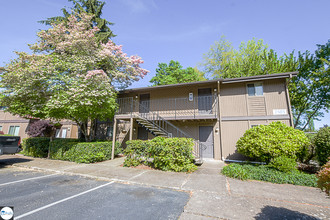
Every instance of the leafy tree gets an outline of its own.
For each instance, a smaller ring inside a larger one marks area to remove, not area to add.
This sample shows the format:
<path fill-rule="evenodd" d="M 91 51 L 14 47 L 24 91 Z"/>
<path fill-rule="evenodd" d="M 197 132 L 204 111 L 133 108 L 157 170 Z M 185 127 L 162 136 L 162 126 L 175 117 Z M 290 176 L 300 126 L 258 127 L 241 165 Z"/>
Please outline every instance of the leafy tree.
<path fill-rule="evenodd" d="M 58 120 L 67 119 L 76 122 L 80 127 L 87 141 L 92 140 L 95 136 L 94 131 L 95 119 L 105 120 L 112 117 L 116 108 L 116 92 L 113 84 L 129 85 L 134 80 L 138 80 L 149 72 L 141 68 L 142 59 L 137 56 L 127 57 L 121 46 L 115 45 L 110 39 L 106 44 L 100 43 L 95 35 L 100 29 L 97 27 L 90 28 L 92 16 L 85 13 L 81 13 L 78 20 L 76 15 L 71 15 L 66 22 L 54 23 L 50 29 L 38 33 L 39 41 L 29 47 L 35 52 L 30 55 L 23 52 L 16 52 L 18 57 L 5 66 L 5 70 L 0 74 L 1 82 L 0 87 L 5 88 L 2 92 L 0 105 L 7 106 L 7 111 L 22 117 L 30 116 L 43 119 L 49 118 Z M 91 129 L 87 129 L 87 122 L 91 122 Z"/>
<path fill-rule="evenodd" d="M 319 45 L 314 55 L 307 51 L 303 53 L 299 52 L 296 58 L 293 52 L 288 55 L 278 56 L 276 52 L 264 44 L 262 40 L 251 40 L 246 43 L 242 42 L 238 50 L 234 49 L 229 41 L 223 37 L 211 47 L 208 53 L 204 55 L 204 62 L 203 66 L 206 73 L 211 73 L 216 78 L 232 78 L 257 75 L 263 75 L 275 73 L 298 71 L 299 73 L 297 77 L 294 77 L 289 85 L 289 89 L 292 109 L 294 120 L 294 127 L 304 130 L 316 120 L 323 116 L 322 110 L 328 112 L 330 96 L 329 90 L 330 82 L 329 71 L 330 49 L 330 41 L 324 45 Z"/>
<path fill-rule="evenodd" d="M 205 80 L 205 79 L 202 72 L 198 71 L 197 68 L 187 67 L 189 68 L 183 69 L 183 68 L 178 61 L 175 61 L 171 60 L 168 66 L 166 63 L 160 63 L 158 64 L 158 68 L 156 70 L 156 76 L 151 79 L 150 81 L 154 86 L 161 85 L 174 84 L 192 82 Z"/>
<path fill-rule="evenodd" d="M 316 50 L 314 55 L 307 51 L 303 53 L 299 53 L 297 61 L 298 65 L 297 69 L 299 72 L 298 76 L 292 79 L 292 83 L 289 84 L 290 95 L 293 114 L 294 116 L 294 126 L 305 130 L 312 120 L 317 120 L 324 115 L 322 111 L 328 112 L 330 105 L 330 71 L 329 67 L 330 63 L 330 40 L 324 45 L 318 45 L 318 49 Z"/>
<path fill-rule="evenodd" d="M 293 53 L 279 57 L 275 51 L 267 48 L 269 46 L 264 44 L 263 40 L 252 39 L 246 43 L 242 42 L 239 47 L 239 50 L 234 49 L 229 41 L 228 42 L 223 36 L 219 41 L 212 45 L 208 53 L 204 55 L 204 62 L 202 65 L 207 73 L 211 74 L 215 78 L 233 78 L 267 74 L 284 72 L 295 71 L 297 66 L 294 58 Z"/>
<path fill-rule="evenodd" d="M 106 3 L 98 0 L 68 0 L 68 1 L 73 3 L 73 7 L 71 8 L 72 12 L 73 13 L 71 13 L 64 8 L 62 8 L 63 16 L 58 16 L 49 18 L 39 22 L 49 25 L 56 23 L 69 21 L 68 20 L 68 19 L 72 14 L 77 15 L 78 19 L 80 14 L 85 13 L 93 14 L 94 16 L 91 21 L 91 26 L 93 27 L 97 26 L 100 30 L 95 34 L 99 40 L 103 43 L 107 43 L 109 39 L 116 36 L 117 35 L 114 35 L 109 26 L 114 24 L 110 22 L 105 19 L 101 18 L 102 12 L 102 10 L 105 4 Z"/>

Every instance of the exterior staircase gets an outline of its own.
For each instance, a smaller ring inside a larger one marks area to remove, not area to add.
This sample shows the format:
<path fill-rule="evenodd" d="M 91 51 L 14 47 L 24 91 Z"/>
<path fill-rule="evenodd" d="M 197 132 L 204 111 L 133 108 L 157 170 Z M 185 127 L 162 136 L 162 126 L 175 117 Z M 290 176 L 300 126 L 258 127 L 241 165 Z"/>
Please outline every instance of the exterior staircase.
<path fill-rule="evenodd" d="M 132 99 L 128 99 L 121 103 L 125 103 L 129 106 L 120 106 L 124 109 L 128 109 L 128 113 L 132 114 L 132 117 L 136 118 L 137 123 L 144 127 L 151 133 L 155 136 L 170 137 L 179 137 L 190 138 L 194 140 L 194 148 L 193 153 L 195 157 L 195 164 L 202 164 L 203 162 L 202 152 L 206 149 L 206 146 L 198 140 L 195 139 L 168 121 L 163 118 L 156 112 L 151 112 L 147 106 L 140 103 Z M 132 113 L 132 110 L 137 106 L 139 107 L 139 112 Z"/>

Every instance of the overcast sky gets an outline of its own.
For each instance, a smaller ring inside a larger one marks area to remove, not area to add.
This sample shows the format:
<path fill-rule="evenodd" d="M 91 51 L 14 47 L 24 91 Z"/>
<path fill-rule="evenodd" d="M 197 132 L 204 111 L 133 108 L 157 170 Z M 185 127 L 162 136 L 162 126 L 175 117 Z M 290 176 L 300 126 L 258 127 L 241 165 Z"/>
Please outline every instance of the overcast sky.
<path fill-rule="evenodd" d="M 103 17 L 114 24 L 111 28 L 117 36 L 112 40 L 117 44 L 122 44 L 124 52 L 130 55 L 140 55 L 146 63 L 142 66 L 151 72 L 142 80 L 133 84 L 132 87 L 150 86 L 149 81 L 155 74 L 158 63 L 163 62 L 167 63 L 171 60 L 179 61 L 184 68 L 198 66 L 203 60 L 203 54 L 207 52 L 212 44 L 223 35 L 237 48 L 242 41 L 247 41 L 253 38 L 261 39 L 279 54 L 308 50 L 314 52 L 317 48 L 316 44 L 325 44 L 330 38 L 330 0 L 236 0 L 111 0 L 107 0 L 103 12 Z M 0 66 L 5 65 L 11 59 L 15 58 L 13 51 L 29 51 L 27 44 L 36 42 L 36 34 L 39 30 L 48 28 L 37 21 L 62 14 L 60 8 L 72 6 L 67 0 L 0 0 L 0 25 L 1 29 L 0 40 Z M 325 124 L 330 125 L 330 113 L 320 122 L 316 122 L 316 128 Z"/>

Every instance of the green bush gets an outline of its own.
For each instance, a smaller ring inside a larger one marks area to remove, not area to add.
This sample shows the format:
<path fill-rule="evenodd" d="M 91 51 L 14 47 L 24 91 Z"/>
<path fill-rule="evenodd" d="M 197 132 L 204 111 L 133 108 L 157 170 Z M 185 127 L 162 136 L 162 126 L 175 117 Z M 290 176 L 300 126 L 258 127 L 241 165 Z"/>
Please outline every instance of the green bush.
<path fill-rule="evenodd" d="M 157 137 L 151 141 L 151 145 L 149 149 L 150 156 L 152 154 L 154 159 L 153 164 L 155 168 L 166 171 L 185 172 L 189 172 L 193 171 L 197 168 L 193 163 L 194 156 L 192 155 L 194 143 L 192 139 L 184 138 L 171 138 Z"/>
<path fill-rule="evenodd" d="M 306 136 L 309 140 L 309 145 L 305 145 L 302 151 L 302 153 L 298 155 L 298 158 L 300 162 L 307 164 L 311 161 L 310 160 L 314 159 L 316 155 L 315 152 L 315 146 L 314 139 L 316 135 L 316 133 L 305 133 Z"/>
<path fill-rule="evenodd" d="M 291 172 L 297 170 L 297 164 L 295 160 L 294 159 L 283 156 L 282 156 L 272 159 L 268 165 L 270 167 L 272 167 L 280 171 L 285 172 Z"/>
<path fill-rule="evenodd" d="M 328 159 L 330 156 L 330 127 L 324 127 L 319 130 L 315 138 L 314 137 L 314 141 L 316 148 L 316 153 L 320 166 L 321 166 L 327 163 Z"/>
<path fill-rule="evenodd" d="M 23 149 L 22 154 L 29 156 L 36 157 L 45 158 L 48 156 L 49 144 L 50 138 L 46 137 L 33 137 L 29 138 L 23 139 L 22 143 L 22 147 Z"/>
<path fill-rule="evenodd" d="M 281 184 L 292 184 L 296 185 L 316 187 L 317 185 L 317 179 L 316 175 L 312 174 L 308 174 L 298 171 L 299 170 L 292 172 L 288 173 L 277 170 L 266 165 L 236 164 L 230 164 L 222 169 L 222 174 L 223 174 L 229 177 L 237 178 L 243 180 L 249 179 L 252 180 L 257 180 L 264 181 Z"/>
<path fill-rule="evenodd" d="M 98 162 L 111 159 L 112 147 L 112 142 L 79 142 L 81 143 L 75 142 L 69 142 L 63 143 L 54 141 L 51 145 L 51 158 L 53 159 L 66 160 L 75 162 L 80 163 L 91 163 Z M 115 155 L 119 152 L 118 147 L 119 149 L 120 144 L 116 142 L 115 149 Z"/>
<path fill-rule="evenodd" d="M 328 196 L 330 195 L 330 161 L 328 161 L 317 174 L 318 178 L 319 178 L 317 183 L 319 188 L 323 191 L 325 191 Z"/>
<path fill-rule="evenodd" d="M 89 163 L 98 162 L 106 160 L 111 159 L 112 146 L 112 142 L 80 142 L 76 139 L 66 139 L 56 138 L 50 142 L 50 138 L 38 137 L 34 138 L 30 138 L 24 139 L 23 144 L 23 154 L 30 156 L 37 157 L 47 157 L 49 148 L 50 148 L 50 159 L 64 160 L 71 161 L 79 163 Z M 115 155 L 122 153 L 122 150 L 119 143 L 116 142 L 115 147 Z"/>
<path fill-rule="evenodd" d="M 302 131 L 295 129 L 284 124 L 280 122 L 274 122 L 268 125 L 262 125 L 254 127 L 246 131 L 243 137 L 240 138 L 237 143 L 237 148 L 238 152 L 252 159 L 265 162 L 269 162 L 273 158 L 284 156 L 295 159 L 298 157 L 303 157 L 304 150 L 309 143 L 309 140 Z"/>
<path fill-rule="evenodd" d="M 148 141 L 136 140 L 126 142 L 127 146 L 125 153 L 127 157 L 124 163 L 124 166 L 136 166 L 142 163 L 152 166 L 157 169 L 166 171 L 187 172 L 191 172 L 197 169 L 193 162 L 194 157 L 192 153 L 194 143 L 192 139 L 182 138 L 171 138 L 157 137 L 153 139 Z"/>

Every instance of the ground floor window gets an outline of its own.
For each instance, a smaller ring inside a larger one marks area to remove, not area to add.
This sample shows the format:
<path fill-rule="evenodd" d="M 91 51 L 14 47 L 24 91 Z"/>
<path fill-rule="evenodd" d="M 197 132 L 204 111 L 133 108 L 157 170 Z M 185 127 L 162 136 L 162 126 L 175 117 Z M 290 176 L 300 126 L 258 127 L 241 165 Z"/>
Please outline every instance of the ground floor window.
<path fill-rule="evenodd" d="M 55 137 L 58 138 L 66 138 L 67 136 L 67 128 L 63 128 L 65 129 L 56 129 Z"/>
<path fill-rule="evenodd" d="M 11 135 L 15 136 L 19 136 L 19 132 L 20 126 L 11 126 L 10 125 L 8 134 Z"/>

